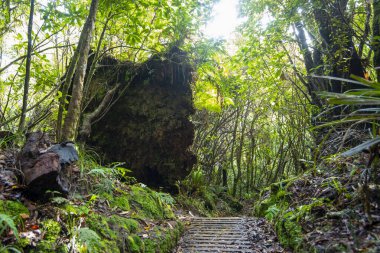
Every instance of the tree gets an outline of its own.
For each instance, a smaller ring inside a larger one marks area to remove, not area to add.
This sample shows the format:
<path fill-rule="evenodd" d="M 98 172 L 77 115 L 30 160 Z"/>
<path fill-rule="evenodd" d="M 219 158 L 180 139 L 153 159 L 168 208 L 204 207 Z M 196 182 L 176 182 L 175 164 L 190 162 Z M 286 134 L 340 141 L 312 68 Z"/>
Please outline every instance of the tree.
<path fill-rule="evenodd" d="M 62 135 L 62 140 L 73 140 L 75 139 L 80 117 L 82 103 L 83 93 L 83 89 L 87 65 L 88 57 L 92 35 L 95 25 L 96 15 L 98 7 L 99 0 L 92 0 L 90 8 L 89 14 L 83 28 L 78 45 L 78 53 L 79 55 L 77 63 L 71 62 L 77 66 L 73 81 L 73 90 L 63 128 Z"/>
<path fill-rule="evenodd" d="M 19 128 L 19 132 L 23 132 L 25 125 L 26 114 L 28 102 L 29 89 L 30 79 L 31 57 L 32 53 L 32 42 L 33 44 L 32 37 L 33 22 L 34 12 L 34 4 L 35 6 L 34 0 L 31 0 L 30 5 L 30 9 L 28 27 L 28 41 L 27 48 L 26 65 L 25 69 L 26 68 L 24 84 L 23 99 L 22 110 L 20 120 Z"/>
<path fill-rule="evenodd" d="M 377 81 L 380 82 L 380 1 L 378 0 L 374 0 L 373 3 L 374 16 L 373 17 L 373 26 L 372 24 L 373 30 L 373 39 L 372 44 L 374 52 L 373 63 L 376 73 Z"/>

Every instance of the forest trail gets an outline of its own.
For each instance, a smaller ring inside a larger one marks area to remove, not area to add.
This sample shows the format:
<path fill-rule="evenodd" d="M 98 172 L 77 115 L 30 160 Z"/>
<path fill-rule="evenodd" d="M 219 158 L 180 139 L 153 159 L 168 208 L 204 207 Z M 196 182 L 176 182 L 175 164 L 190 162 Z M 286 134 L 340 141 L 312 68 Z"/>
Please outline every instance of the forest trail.
<path fill-rule="evenodd" d="M 188 253 L 233 252 L 238 253 L 279 252 L 285 252 L 280 246 L 272 229 L 266 222 L 264 219 L 247 217 L 229 217 L 209 218 L 195 217 L 191 219 L 190 224 L 183 236 L 176 251 L 178 253 Z"/>

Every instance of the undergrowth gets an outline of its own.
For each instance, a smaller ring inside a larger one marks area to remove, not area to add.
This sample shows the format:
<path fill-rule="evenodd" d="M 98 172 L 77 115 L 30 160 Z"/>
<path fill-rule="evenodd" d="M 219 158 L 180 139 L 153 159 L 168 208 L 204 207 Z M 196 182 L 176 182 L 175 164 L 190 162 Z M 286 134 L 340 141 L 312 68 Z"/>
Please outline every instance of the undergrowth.
<path fill-rule="evenodd" d="M 107 166 L 102 166 L 100 157 L 94 152 L 79 146 L 79 154 L 80 158 L 70 174 L 70 194 L 67 199 L 59 195 L 53 195 L 49 202 L 44 204 L 33 203 L 39 216 L 32 219 L 29 215 L 29 210 L 22 204 L 31 205 L 28 201 L 22 203 L 15 200 L 0 201 L 0 238 L 3 242 L 6 238 L 7 243 L 0 248 L 0 252 L 78 252 L 82 253 L 87 252 L 132 252 L 136 253 L 149 252 L 170 252 L 175 245 L 183 230 L 181 222 L 177 221 L 173 212 L 174 198 L 169 194 L 155 191 L 144 185 L 137 182 L 130 174 L 130 170 L 124 168 L 122 163 L 114 163 Z"/>
<path fill-rule="evenodd" d="M 323 162 L 317 169 L 294 178 L 275 183 L 263 190 L 258 201 L 255 205 L 253 215 L 267 218 L 274 226 L 279 239 L 283 246 L 298 252 L 352 252 L 356 251 L 375 252 L 380 249 L 380 238 L 374 235 L 380 231 L 369 218 L 380 211 L 374 194 L 379 191 L 374 191 L 367 198 L 363 196 L 362 178 L 363 162 L 357 157 L 355 161 L 351 158 L 337 158 Z M 366 213 L 366 206 L 370 206 L 370 212 Z M 373 188 L 377 190 L 376 183 L 372 183 Z"/>
<path fill-rule="evenodd" d="M 178 185 L 180 192 L 176 198 L 181 207 L 201 216 L 211 217 L 220 216 L 238 215 L 243 207 L 241 203 L 230 195 L 225 187 L 207 184 L 202 170 L 193 170 L 185 180 L 184 180 Z"/>

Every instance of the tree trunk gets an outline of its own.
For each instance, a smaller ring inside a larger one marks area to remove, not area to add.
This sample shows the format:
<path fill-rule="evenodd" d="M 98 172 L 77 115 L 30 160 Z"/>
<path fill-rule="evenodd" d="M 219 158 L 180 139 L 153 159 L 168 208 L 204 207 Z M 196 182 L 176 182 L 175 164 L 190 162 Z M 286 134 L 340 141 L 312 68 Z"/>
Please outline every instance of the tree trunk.
<path fill-rule="evenodd" d="M 235 121 L 233 133 L 232 140 L 230 158 L 230 162 L 231 170 L 233 174 L 233 192 L 236 192 L 237 182 L 236 179 L 236 173 L 234 169 L 235 153 L 235 146 L 236 142 L 238 125 L 240 118 L 240 108 L 237 108 L 237 113 Z"/>
<path fill-rule="evenodd" d="M 23 100 L 22 109 L 19 127 L 19 132 L 25 131 L 24 130 L 25 126 L 25 122 L 27 110 L 28 98 L 29 89 L 30 81 L 31 56 L 32 52 L 32 31 L 33 25 L 34 9 L 35 1 L 31 0 L 30 5 L 30 12 L 28 26 L 28 41 L 27 50 L 26 65 L 26 69 L 24 83 L 24 89 Z"/>
<path fill-rule="evenodd" d="M 83 94 L 84 81 L 86 72 L 88 56 L 92 34 L 95 24 L 96 14 L 98 6 L 99 0 L 92 0 L 90 11 L 89 15 L 83 28 L 81 35 L 81 41 L 83 39 L 83 45 L 81 45 L 80 54 L 77 65 L 76 71 L 73 82 L 73 86 L 72 97 L 70 101 L 66 117 L 64 123 L 62 134 L 62 140 L 74 140 L 76 137 L 76 133 L 80 117 Z"/>
<path fill-rule="evenodd" d="M 374 0 L 373 3 L 373 9 L 374 13 L 373 22 L 373 52 L 374 50 L 373 64 L 375 68 L 377 76 L 377 81 L 380 82 L 380 0 Z"/>
<path fill-rule="evenodd" d="M 239 141 L 239 145 L 237 148 L 236 152 L 237 170 L 236 181 L 235 179 L 233 190 L 233 196 L 236 196 L 238 184 L 240 183 L 242 175 L 242 165 L 241 167 L 242 162 L 243 148 L 245 136 L 245 132 L 247 119 L 249 112 L 250 103 L 248 103 L 246 110 L 244 114 L 244 118 L 243 119 L 241 133 Z M 241 190 L 240 193 L 241 195 Z"/>
<path fill-rule="evenodd" d="M 79 57 L 81 50 L 82 52 L 82 48 L 83 40 L 84 36 L 81 36 L 76 49 L 72 58 L 65 77 L 65 81 L 61 91 L 62 92 L 59 104 L 57 123 L 56 134 L 56 138 L 59 142 L 61 140 L 62 128 L 63 113 L 65 108 L 65 105 L 70 85 L 71 85 L 72 81 L 75 71 Z"/>

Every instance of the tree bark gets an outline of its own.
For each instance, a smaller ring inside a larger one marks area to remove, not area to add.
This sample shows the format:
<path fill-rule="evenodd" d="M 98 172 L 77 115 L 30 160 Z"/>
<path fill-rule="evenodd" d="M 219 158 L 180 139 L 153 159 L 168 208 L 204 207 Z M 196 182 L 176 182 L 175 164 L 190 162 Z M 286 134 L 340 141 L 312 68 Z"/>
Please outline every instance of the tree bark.
<path fill-rule="evenodd" d="M 91 125 L 94 119 L 100 115 L 110 104 L 112 99 L 119 87 L 120 87 L 121 83 L 117 83 L 112 89 L 107 92 L 100 104 L 93 112 L 85 114 L 83 118 L 83 122 L 80 131 L 80 137 L 78 138 L 82 138 L 84 139 L 90 136 L 91 130 Z"/>
<path fill-rule="evenodd" d="M 28 97 L 30 82 L 30 70 L 31 66 L 32 44 L 32 33 L 33 25 L 34 9 L 35 1 L 31 0 L 30 5 L 30 10 L 28 26 L 28 41 L 27 50 L 26 65 L 26 69 L 24 83 L 24 87 L 23 100 L 22 109 L 19 127 L 19 132 L 23 132 L 25 127 L 25 122 L 27 110 L 28 101 Z"/>
<path fill-rule="evenodd" d="M 66 117 L 64 123 L 62 134 L 62 140 L 75 140 L 81 111 L 81 109 L 83 94 L 84 81 L 86 72 L 88 56 L 92 34 L 95 24 L 96 16 L 99 0 L 92 0 L 89 15 L 83 28 L 81 35 L 81 40 L 84 42 L 81 46 L 76 71 L 73 82 L 73 86 L 72 97 L 70 101 Z"/>
<path fill-rule="evenodd" d="M 295 27 L 297 31 L 298 32 L 297 37 L 298 44 L 302 52 L 304 58 L 306 70 L 309 75 L 314 67 L 314 63 L 311 52 L 310 51 L 308 46 L 304 29 L 302 23 L 298 21 L 298 22 L 295 23 Z"/>
<path fill-rule="evenodd" d="M 81 53 L 83 41 L 82 40 L 84 36 L 81 36 L 76 49 L 73 56 L 68 69 L 66 73 L 65 80 L 61 91 L 62 93 L 59 101 L 59 105 L 57 121 L 56 134 L 56 138 L 58 141 L 61 140 L 63 114 L 67 97 L 70 85 L 71 85 L 72 81 L 75 71 L 79 57 L 80 51 Z"/>
<path fill-rule="evenodd" d="M 377 80 L 379 83 L 380 79 L 380 0 L 374 0 L 373 3 L 373 9 L 374 13 L 373 22 L 373 42 L 372 42 L 374 54 L 373 60 L 373 64 L 376 71 L 377 76 Z"/>

